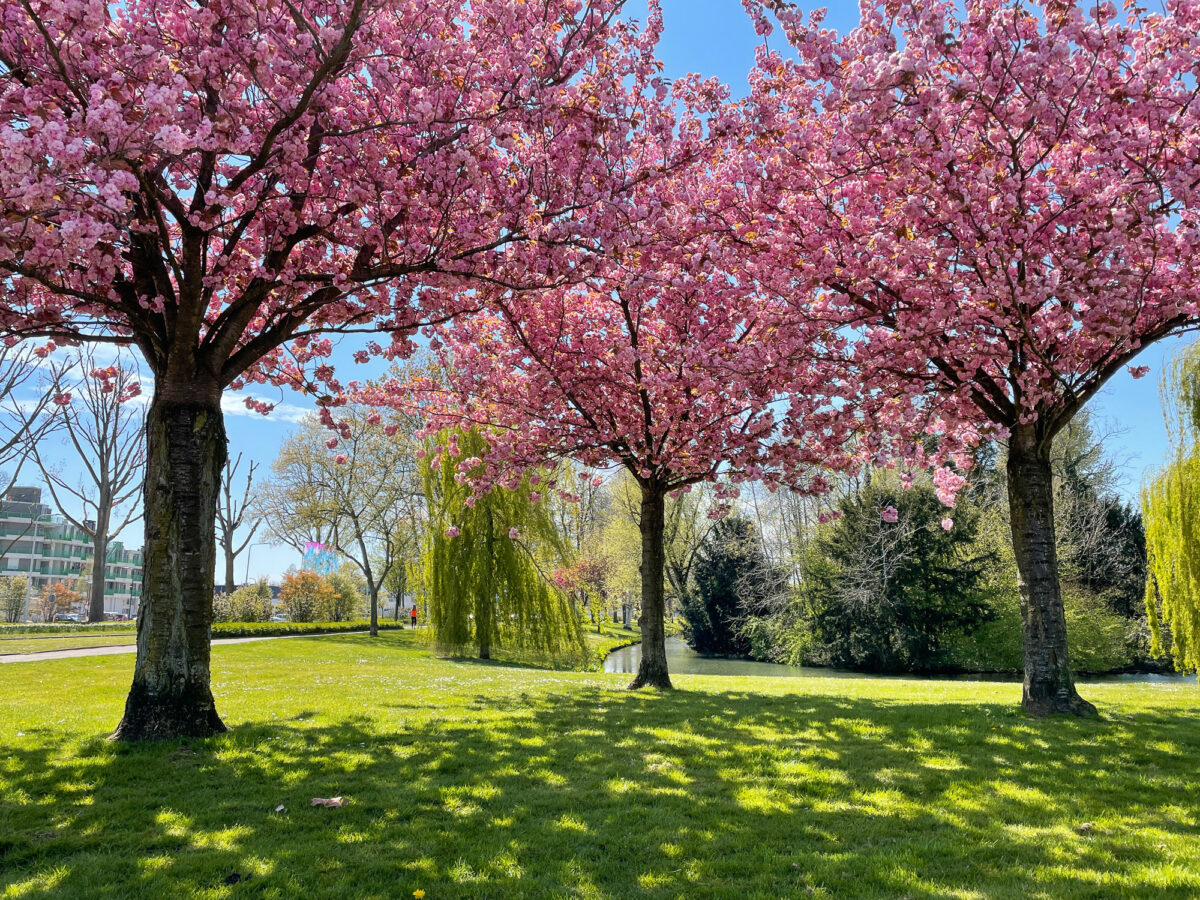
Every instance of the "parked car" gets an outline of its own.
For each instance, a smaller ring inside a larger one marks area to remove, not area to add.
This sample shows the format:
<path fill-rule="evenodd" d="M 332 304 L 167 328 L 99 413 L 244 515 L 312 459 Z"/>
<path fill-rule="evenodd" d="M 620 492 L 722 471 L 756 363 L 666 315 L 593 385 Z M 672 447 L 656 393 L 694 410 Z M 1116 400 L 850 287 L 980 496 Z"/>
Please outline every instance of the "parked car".
<path fill-rule="evenodd" d="M 80 623 L 80 617 L 76 614 L 57 614 L 54 618 L 54 622 L 73 623 Z"/>
<path fill-rule="evenodd" d="M 287 621 L 287 618 L 284 614 L 276 614 L 271 616 L 269 621 L 275 623 L 282 623 Z"/>

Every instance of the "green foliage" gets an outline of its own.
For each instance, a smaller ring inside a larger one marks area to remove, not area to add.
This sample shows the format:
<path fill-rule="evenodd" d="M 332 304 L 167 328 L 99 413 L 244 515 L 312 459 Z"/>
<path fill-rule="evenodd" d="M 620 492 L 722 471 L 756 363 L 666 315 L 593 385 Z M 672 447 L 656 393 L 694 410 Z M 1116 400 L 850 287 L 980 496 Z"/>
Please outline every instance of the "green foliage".
<path fill-rule="evenodd" d="M 804 568 L 804 597 L 811 614 L 815 660 L 841 667 L 884 672 L 937 670 L 942 664 L 942 641 L 947 632 L 972 628 L 986 619 L 990 610 L 983 587 L 984 559 L 978 556 L 973 545 L 977 515 L 964 504 L 954 511 L 954 526 L 946 531 L 940 523 L 948 514 L 929 485 L 922 484 L 905 491 L 875 479 L 875 483 L 841 503 L 841 518 L 820 530 Z M 883 521 L 880 511 L 890 506 L 899 512 L 895 523 Z"/>
<path fill-rule="evenodd" d="M 1070 657 L 1073 671 L 1082 674 L 1099 674 L 1125 669 L 1136 662 L 1139 654 L 1138 623 L 1113 613 L 1101 595 L 1073 585 L 1063 587 L 1063 599 L 1067 626 Z M 1023 666 L 1019 593 L 1013 588 L 992 594 L 989 600 L 991 610 L 987 620 L 975 629 L 953 633 L 947 637 L 944 659 L 946 667 L 974 672 L 1020 672 Z"/>
<path fill-rule="evenodd" d="M 422 583 L 438 645 L 455 653 L 472 646 L 486 659 L 495 647 L 511 645 L 547 654 L 583 651 L 580 623 L 564 591 L 548 579 L 548 570 L 564 556 L 560 538 L 546 506 L 534 501 L 535 489 L 528 476 L 513 490 L 498 487 L 482 497 L 473 498 L 460 466 L 467 460 L 482 456 L 486 444 L 480 432 L 444 432 L 431 440 L 420 470 L 431 521 L 423 556 Z"/>
<path fill-rule="evenodd" d="M 88 623 L 21 623 L 0 625 L 0 635 L 68 634 L 81 633 L 129 632 L 135 627 L 135 623 L 128 621 L 122 622 Z"/>
<path fill-rule="evenodd" d="M 273 615 L 272 593 L 270 587 L 264 578 L 254 584 L 246 585 L 236 590 L 231 594 L 218 594 L 214 597 L 213 608 L 214 622 L 265 622 Z"/>
<path fill-rule="evenodd" d="M 0 620 L 6 623 L 15 623 L 20 622 L 25 611 L 29 583 L 27 577 L 23 576 L 0 577 Z"/>
<path fill-rule="evenodd" d="M 694 651 L 712 655 L 749 656 L 753 653 L 751 635 L 742 629 L 747 615 L 766 608 L 779 594 L 785 582 L 785 575 L 767 562 L 762 550 L 761 539 L 757 527 L 747 518 L 733 514 L 718 522 L 708 533 L 694 563 L 694 586 L 685 594 L 682 612 L 685 620 L 684 637 Z"/>
<path fill-rule="evenodd" d="M 322 602 L 317 611 L 317 617 L 326 621 L 337 622 L 348 620 L 362 613 L 364 606 L 365 580 L 354 570 L 353 565 L 344 564 L 339 570 L 324 576 L 324 580 L 331 590 L 323 594 Z"/>
<path fill-rule="evenodd" d="M 1143 489 L 1141 498 L 1145 522 L 1148 563 L 1151 577 L 1147 581 L 1145 601 L 1152 636 L 1151 651 L 1158 657 L 1167 651 L 1163 625 L 1169 628 L 1172 659 L 1180 672 L 1200 670 L 1200 439 L 1200 344 L 1193 344 L 1178 356 L 1160 384 L 1173 446 L 1173 458 Z"/>
<path fill-rule="evenodd" d="M 339 622 L 295 622 L 217 623 L 213 625 L 212 634 L 214 638 L 262 636 L 315 635 L 365 631 L 369 626 L 369 622 L 362 620 Z M 379 629 L 397 629 L 403 627 L 403 623 L 379 622 Z"/>

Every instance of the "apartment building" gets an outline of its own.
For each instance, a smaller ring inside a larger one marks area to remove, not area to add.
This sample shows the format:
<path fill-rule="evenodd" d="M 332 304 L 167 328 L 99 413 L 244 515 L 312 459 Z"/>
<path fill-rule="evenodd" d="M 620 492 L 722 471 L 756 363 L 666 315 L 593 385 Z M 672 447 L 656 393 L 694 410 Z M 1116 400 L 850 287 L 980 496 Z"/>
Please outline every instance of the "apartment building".
<path fill-rule="evenodd" d="M 30 582 L 29 594 L 31 599 L 43 586 L 60 581 L 67 582 L 86 596 L 90 589 L 92 541 L 72 524 L 53 514 L 51 508 L 42 502 L 42 489 L 38 487 L 12 487 L 0 501 L 0 576 L 26 576 Z M 116 616 L 135 616 L 140 598 L 142 579 L 142 550 L 127 549 L 119 540 L 110 543 L 103 573 L 105 588 L 105 613 Z"/>

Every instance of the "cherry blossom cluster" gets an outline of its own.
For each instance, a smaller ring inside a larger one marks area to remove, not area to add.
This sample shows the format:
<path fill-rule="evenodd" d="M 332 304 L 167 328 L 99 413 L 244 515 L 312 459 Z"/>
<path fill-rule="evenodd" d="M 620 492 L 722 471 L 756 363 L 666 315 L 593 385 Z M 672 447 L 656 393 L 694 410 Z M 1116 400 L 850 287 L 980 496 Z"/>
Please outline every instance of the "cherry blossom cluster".
<path fill-rule="evenodd" d="M 0 274 L 5 280 L 0 329 L 7 336 L 136 342 L 158 377 L 183 371 L 224 387 L 265 380 L 311 392 L 327 405 L 347 389 L 328 365 L 331 332 L 376 331 L 382 335 L 360 354 L 404 354 L 415 326 L 479 307 L 490 289 L 531 289 L 578 279 L 628 218 L 626 194 L 632 173 L 647 178 L 650 157 L 669 166 L 692 155 L 708 130 L 725 128 L 716 106 L 723 90 L 714 82 L 688 78 L 669 86 L 652 51 L 662 26 L 656 3 L 643 27 L 620 15 L 622 0 L 410 0 L 293 0 L 128 0 L 29 0 L 0 10 Z"/>
<path fill-rule="evenodd" d="M 770 189 L 773 225 L 758 239 L 778 278 L 774 289 L 812 313 L 811 292 L 821 293 L 820 313 L 853 334 L 856 355 L 893 371 L 897 395 L 940 394 L 931 405 L 954 432 L 965 424 L 1003 434 L 1024 425 L 1051 437 L 1105 383 L 1150 342 L 1200 323 L 1200 1 L 1170 0 L 1157 12 L 1092 0 L 931 0 L 923 2 L 864 1 L 860 26 L 840 37 L 789 4 L 747 3 L 763 34 L 779 23 L 795 53 L 761 48 L 752 78 L 754 145 Z M 957 486 L 943 474 L 938 496 L 950 498 Z"/>

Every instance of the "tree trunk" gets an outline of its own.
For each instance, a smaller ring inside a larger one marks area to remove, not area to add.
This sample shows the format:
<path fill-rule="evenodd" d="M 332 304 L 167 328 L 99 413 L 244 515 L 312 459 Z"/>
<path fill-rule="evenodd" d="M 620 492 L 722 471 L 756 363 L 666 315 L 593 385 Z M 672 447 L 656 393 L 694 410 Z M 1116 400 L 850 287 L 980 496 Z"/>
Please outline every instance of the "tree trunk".
<path fill-rule="evenodd" d="M 491 616 L 490 603 L 483 599 L 482 595 L 476 606 L 476 614 L 475 621 L 476 637 L 479 649 L 478 654 L 479 659 L 490 659 L 491 629 Z"/>
<path fill-rule="evenodd" d="M 641 579 L 641 656 L 637 674 L 629 687 L 635 689 L 647 686 L 662 689 L 672 689 L 666 661 L 664 609 L 665 602 L 664 569 L 665 496 L 660 489 L 644 486 L 642 490 L 640 525 L 642 556 L 640 571 Z"/>
<path fill-rule="evenodd" d="M 224 578 L 226 594 L 231 594 L 236 590 L 235 577 L 235 557 L 232 551 L 232 544 L 223 544 L 223 551 L 225 562 L 225 576 Z"/>
<path fill-rule="evenodd" d="M 370 623 L 369 632 L 370 636 L 378 636 L 378 587 L 374 585 L 369 586 L 370 606 Z"/>
<path fill-rule="evenodd" d="M 170 384 L 165 378 L 157 380 L 155 396 L 147 415 L 147 465 L 144 490 L 145 528 L 143 594 L 138 613 L 137 654 L 134 675 L 124 716 L 112 738 L 126 741 L 206 736 L 226 730 L 216 710 L 210 687 L 210 647 L 214 569 L 216 562 L 215 514 L 222 469 L 226 458 L 226 438 L 218 388 L 213 384 Z"/>
<path fill-rule="evenodd" d="M 1017 425 L 1010 436 L 1007 468 L 1011 531 L 1018 576 L 1022 622 L 1024 669 L 1023 705 L 1026 712 L 1038 716 L 1057 714 L 1096 715 L 1096 709 L 1076 693 L 1070 666 L 1065 615 L 1060 590 L 1055 540 L 1052 475 L 1050 461 L 1052 438 L 1039 438 L 1035 425 Z"/>
<path fill-rule="evenodd" d="M 485 579 L 483 587 L 477 595 L 475 607 L 475 629 L 479 652 L 478 659 L 490 659 L 491 630 L 492 630 L 494 607 L 494 588 L 491 577 L 492 569 L 489 567 L 489 576 Z M 485 534 L 485 542 L 488 559 L 493 559 L 492 552 L 492 513 L 490 505 L 487 510 L 487 528 Z"/>
<path fill-rule="evenodd" d="M 97 522 L 97 530 L 93 538 L 93 554 L 92 573 L 89 594 L 89 607 L 87 621 L 92 623 L 105 621 L 105 588 L 106 562 L 108 542 L 108 524 L 104 522 L 104 532 L 99 531 L 100 522 Z"/>

